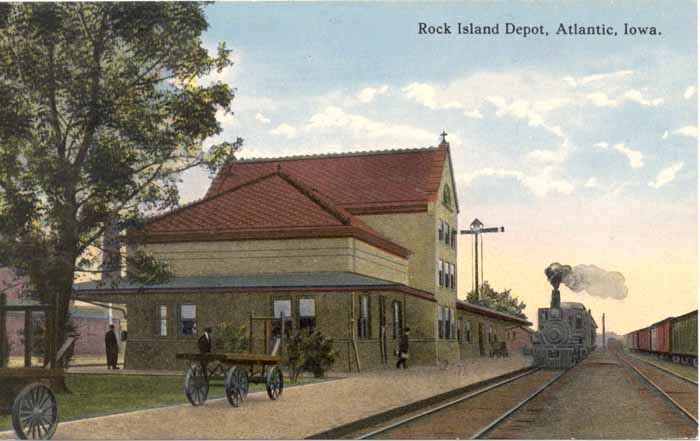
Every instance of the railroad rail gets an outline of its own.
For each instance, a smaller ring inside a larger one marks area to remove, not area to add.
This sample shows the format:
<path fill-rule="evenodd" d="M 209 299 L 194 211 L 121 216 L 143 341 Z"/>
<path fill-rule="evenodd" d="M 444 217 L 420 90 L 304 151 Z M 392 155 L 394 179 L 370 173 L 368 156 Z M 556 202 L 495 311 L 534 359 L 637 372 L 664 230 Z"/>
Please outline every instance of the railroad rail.
<path fill-rule="evenodd" d="M 566 371 L 548 371 L 537 368 L 533 368 L 515 376 L 467 393 L 459 397 L 430 407 L 414 414 L 376 428 L 359 436 L 352 436 L 355 439 L 398 438 L 406 438 L 406 434 L 400 434 L 405 427 L 442 414 L 456 412 L 463 414 L 463 408 L 473 404 L 476 409 L 484 409 L 477 401 L 484 399 L 488 400 L 489 394 L 502 394 L 509 385 L 516 389 L 525 387 L 525 391 L 515 391 L 515 399 L 516 403 L 504 412 L 498 409 L 496 418 L 489 414 L 481 416 L 484 421 L 472 420 L 476 425 L 472 427 L 459 427 L 460 432 L 457 437 L 477 439 L 483 436 L 489 432 L 504 420 L 562 377 Z M 429 438 L 429 434 L 418 431 L 417 435 L 421 438 Z M 505 400 L 491 399 L 492 403 L 501 403 Z M 526 394 L 526 398 L 518 400 L 521 396 Z M 454 432 L 445 437 L 454 437 Z M 533 380 L 535 384 L 528 384 Z M 532 376 L 539 373 L 537 377 Z M 531 392 L 532 388 L 536 389 Z"/>
<path fill-rule="evenodd" d="M 653 387 L 662 396 L 688 418 L 693 421 L 696 427 L 698 425 L 697 404 L 697 390 L 696 386 L 689 386 L 692 384 L 697 385 L 697 383 L 690 381 L 686 378 L 680 377 L 686 383 L 678 383 L 676 380 L 676 384 L 684 384 L 692 388 L 685 391 L 673 390 L 663 377 L 658 376 L 652 379 L 648 371 L 645 373 L 631 362 L 627 356 L 616 350 L 615 354 L 619 360 L 631 369 L 647 383 Z M 670 374 L 666 369 L 660 369 L 655 364 L 646 363 L 666 375 Z M 688 394 L 692 396 L 693 392 L 695 395 L 695 400 L 688 399 Z M 678 375 L 673 374 L 670 378 L 678 378 Z"/>
<path fill-rule="evenodd" d="M 652 366 L 669 374 L 680 379 L 688 382 L 698 386 L 698 382 L 672 371 L 657 364 L 639 357 L 633 355 L 629 355 L 629 357 L 647 364 Z"/>

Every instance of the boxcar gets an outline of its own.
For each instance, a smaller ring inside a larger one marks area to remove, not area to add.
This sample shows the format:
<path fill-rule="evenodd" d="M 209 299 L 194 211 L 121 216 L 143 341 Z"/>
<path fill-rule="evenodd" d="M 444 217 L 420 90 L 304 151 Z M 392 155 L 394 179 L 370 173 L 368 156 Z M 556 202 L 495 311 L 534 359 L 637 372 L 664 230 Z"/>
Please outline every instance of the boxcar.
<path fill-rule="evenodd" d="M 689 364 L 697 365 L 697 347 L 698 343 L 697 328 L 697 310 L 672 319 L 671 322 L 671 351 L 674 361 Z"/>
<path fill-rule="evenodd" d="M 644 328 L 636 331 L 638 340 L 638 350 L 643 351 L 651 351 L 651 328 Z"/>
<path fill-rule="evenodd" d="M 672 318 L 668 318 L 660 322 L 656 323 L 651 326 L 651 351 L 658 353 L 661 356 L 667 356 L 670 352 L 670 331 Z"/>

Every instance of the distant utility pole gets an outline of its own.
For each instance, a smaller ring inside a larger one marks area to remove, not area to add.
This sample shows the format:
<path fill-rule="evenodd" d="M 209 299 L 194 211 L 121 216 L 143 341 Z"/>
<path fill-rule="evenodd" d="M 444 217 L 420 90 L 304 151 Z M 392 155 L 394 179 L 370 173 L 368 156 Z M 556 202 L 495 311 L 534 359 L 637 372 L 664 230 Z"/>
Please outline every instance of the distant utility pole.
<path fill-rule="evenodd" d="M 499 227 L 491 227 L 485 228 L 483 223 L 478 219 L 474 219 L 470 225 L 470 230 L 461 230 L 459 234 L 467 234 L 474 235 L 475 253 L 474 252 L 475 260 L 474 266 L 475 270 L 474 272 L 475 280 L 475 290 L 478 299 L 480 297 L 479 292 L 479 245 L 478 247 L 480 234 L 487 233 L 496 233 L 505 231 L 503 226 Z M 483 237 L 482 239 L 482 260 L 483 258 Z"/>

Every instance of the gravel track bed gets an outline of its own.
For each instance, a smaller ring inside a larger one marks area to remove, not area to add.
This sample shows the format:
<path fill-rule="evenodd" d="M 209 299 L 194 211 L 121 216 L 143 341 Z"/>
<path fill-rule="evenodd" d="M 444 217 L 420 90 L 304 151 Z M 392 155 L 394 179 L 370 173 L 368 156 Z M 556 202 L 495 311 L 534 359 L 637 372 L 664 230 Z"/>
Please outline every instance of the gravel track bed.
<path fill-rule="evenodd" d="M 692 426 L 687 418 L 628 367 L 608 353 L 597 352 L 565 374 L 562 378 L 488 434 L 489 439 L 648 439 L 697 438 L 697 426 Z"/>

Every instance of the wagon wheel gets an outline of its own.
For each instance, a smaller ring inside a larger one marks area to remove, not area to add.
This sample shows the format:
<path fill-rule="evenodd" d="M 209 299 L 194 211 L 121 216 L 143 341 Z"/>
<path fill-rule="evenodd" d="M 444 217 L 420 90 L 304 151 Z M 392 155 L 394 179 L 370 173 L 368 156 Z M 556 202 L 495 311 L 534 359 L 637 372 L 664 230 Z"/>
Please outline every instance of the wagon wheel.
<path fill-rule="evenodd" d="M 195 365 L 193 364 L 188 370 L 185 377 L 184 390 L 186 396 L 188 400 L 193 406 L 203 405 L 207 398 L 209 389 L 209 384 L 208 379 L 205 375 L 201 366 Z"/>
<path fill-rule="evenodd" d="M 35 383 L 25 386 L 15 399 L 12 408 L 12 419 L 14 430 L 19 439 L 50 439 L 53 435 L 58 424 L 58 414 L 56 398 L 50 388 L 40 383 Z"/>
<path fill-rule="evenodd" d="M 279 367 L 275 366 L 268 370 L 266 377 L 266 387 L 268 396 L 272 400 L 277 400 L 283 391 L 284 385 L 283 374 Z"/>
<path fill-rule="evenodd" d="M 249 384 L 247 371 L 243 369 L 233 366 L 227 372 L 224 385 L 227 398 L 230 404 L 235 407 L 238 407 L 246 400 L 248 392 Z"/>

